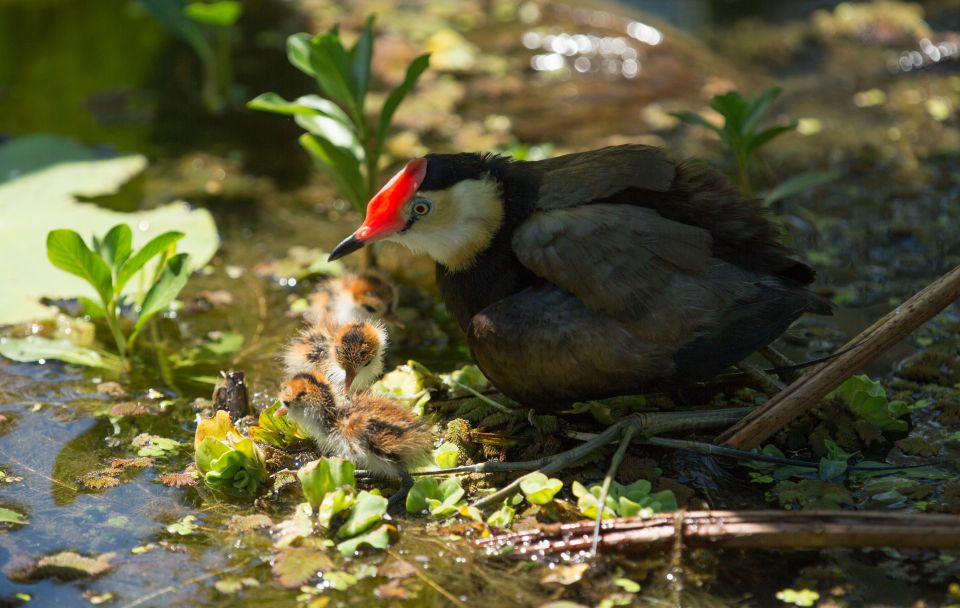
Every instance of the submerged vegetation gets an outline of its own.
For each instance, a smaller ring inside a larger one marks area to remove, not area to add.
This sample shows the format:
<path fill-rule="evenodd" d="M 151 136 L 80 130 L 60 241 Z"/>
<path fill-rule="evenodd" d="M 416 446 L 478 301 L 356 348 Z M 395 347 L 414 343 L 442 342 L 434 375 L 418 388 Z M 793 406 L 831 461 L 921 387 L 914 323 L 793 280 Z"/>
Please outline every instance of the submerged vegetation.
<path fill-rule="evenodd" d="M 96 13 L 112 36 L 140 41 L 138 51 L 164 81 L 187 41 L 204 69 L 191 85 L 218 118 L 188 112 L 181 90 L 137 82 L 102 91 L 71 111 L 98 119 L 71 134 L 85 144 L 61 137 L 17 135 L 0 144 L 0 605 L 167 605 L 177 603 L 232 606 L 273 604 L 319 607 L 380 602 L 395 605 L 813 605 L 950 604 L 960 574 L 956 551 L 889 547 L 789 552 L 691 548 L 678 541 L 670 551 L 549 553 L 523 539 L 579 521 L 648 521 L 660 512 L 763 509 L 775 518 L 784 511 L 960 513 L 960 483 L 950 457 L 960 439 L 960 318 L 954 306 L 752 452 L 715 459 L 702 453 L 717 439 L 704 430 L 670 434 L 672 444 L 641 437 L 550 471 L 483 469 L 485 463 L 536 463 L 596 439 L 596 434 L 637 414 L 757 406 L 768 396 L 730 373 L 688 390 L 574 403 L 567 411 L 543 415 L 499 394 L 473 363 L 431 283 L 432 265 L 386 248 L 381 256 L 383 277 L 399 285 L 385 374 L 368 390 L 407 409 L 433 431 L 433 449 L 402 501 L 402 481 L 372 476 L 341 455 L 321 451 L 310 431 L 282 413 L 282 345 L 297 334 L 302 315 L 329 295 L 330 279 L 351 272 L 323 251 L 346 234 L 345 212 L 359 212 L 382 181 L 382 169 L 431 150 L 514 150 L 518 159 L 634 141 L 667 147 L 727 167 L 744 194 L 760 193 L 787 231 L 792 245 L 820 270 L 818 293 L 840 305 L 836 318 L 804 320 L 777 345 L 798 361 L 830 355 L 855 333 L 960 260 L 960 175 L 956 168 L 960 87 L 949 65 L 951 35 L 926 22 L 917 4 L 884 2 L 843 5 L 782 23 L 742 22 L 722 32 L 719 56 L 672 29 L 617 5 L 601 11 L 543 3 L 425 3 L 417 12 L 383 6 L 379 29 L 360 3 L 135 1 L 150 13 L 113 11 L 99 0 L 79 13 L 64 12 L 69 28 L 88 28 Z M 323 175 L 309 176 L 294 160 L 297 134 L 236 104 L 248 91 L 280 91 L 255 97 L 248 108 L 291 116 L 305 132 L 298 138 Z M 210 387 L 228 370 L 246 372 L 232 419 Z M 145 152 L 156 160 L 120 155 L 108 145 L 135 127 L 155 134 Z M 34 51 L 49 74 L 54 44 L 61 38 L 58 13 L 73 1 L 29 9 L 48 18 L 60 37 Z M 314 81 L 320 93 L 296 97 L 302 86 L 287 61 Z M 477 544 L 513 529 L 517 545 Z M 678 121 L 708 129 L 723 145 L 722 156 L 702 129 L 677 128 Z M 763 88 L 763 71 L 778 75 L 776 88 Z M 116 41 L 100 54 L 135 52 Z M 359 311 L 370 293 L 348 294 Z M 251 125 L 248 147 L 236 135 Z"/>

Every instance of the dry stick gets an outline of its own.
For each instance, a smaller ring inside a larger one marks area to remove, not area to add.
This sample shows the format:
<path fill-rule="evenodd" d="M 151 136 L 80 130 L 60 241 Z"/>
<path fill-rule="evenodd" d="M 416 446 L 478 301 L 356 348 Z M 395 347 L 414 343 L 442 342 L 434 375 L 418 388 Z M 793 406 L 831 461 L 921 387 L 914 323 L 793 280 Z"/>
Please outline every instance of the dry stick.
<path fill-rule="evenodd" d="M 635 517 L 604 521 L 600 546 L 606 551 L 637 552 L 668 547 L 677 540 L 678 532 L 684 547 L 766 549 L 804 549 L 834 547 L 874 547 L 960 549 L 960 515 L 873 512 L 815 511 L 766 511 L 697 511 L 657 514 L 649 518 Z M 587 550 L 591 547 L 593 522 L 587 521 L 569 524 L 548 524 L 538 529 L 481 539 L 476 544 L 487 547 L 509 547 L 511 555 L 574 553 Z"/>
<path fill-rule="evenodd" d="M 761 407 L 735 424 L 718 437 L 717 441 L 738 449 L 749 449 L 757 446 L 795 419 L 817 405 L 819 401 L 857 371 L 883 353 L 960 297 L 960 265 L 935 281 L 881 319 L 848 343 L 856 345 L 847 352 L 811 370 Z"/>
<path fill-rule="evenodd" d="M 597 513 L 594 523 L 593 543 L 591 547 L 591 557 L 596 557 L 600 535 L 600 529 L 606 502 L 610 487 L 624 457 L 627 449 L 637 429 L 633 426 L 628 426 L 624 431 L 617 450 L 612 459 L 608 470 L 603 482 L 598 500 Z"/>
<path fill-rule="evenodd" d="M 627 427 L 633 427 L 642 435 L 653 435 L 672 431 L 693 430 L 711 428 L 721 424 L 726 424 L 745 415 L 749 408 L 730 408 L 730 409 L 696 412 L 657 412 L 632 415 L 611 426 L 591 440 L 568 451 L 535 460 L 518 463 L 489 462 L 439 471 L 430 471 L 418 472 L 419 475 L 431 475 L 464 472 L 476 473 L 512 470 L 536 470 L 547 475 L 572 465 L 598 449 L 618 439 Z M 476 501 L 472 506 L 479 508 L 495 503 L 512 495 L 518 490 L 522 477 L 513 481 L 503 488 Z"/>

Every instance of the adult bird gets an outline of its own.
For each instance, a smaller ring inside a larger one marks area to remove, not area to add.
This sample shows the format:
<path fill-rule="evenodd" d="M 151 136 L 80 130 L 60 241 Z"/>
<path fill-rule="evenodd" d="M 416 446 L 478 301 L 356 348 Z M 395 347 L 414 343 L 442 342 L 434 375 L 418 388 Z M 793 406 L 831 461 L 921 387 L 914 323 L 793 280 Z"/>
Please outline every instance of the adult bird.
<path fill-rule="evenodd" d="M 429 255 L 437 262 L 437 279 L 443 300 L 467 336 L 468 345 L 481 370 L 507 397 L 548 410 L 578 400 L 649 391 L 704 378 L 740 361 L 777 338 L 803 313 L 831 314 L 830 305 L 804 287 L 816 278 L 813 269 L 793 259 L 759 202 L 742 199 L 716 171 L 673 161 L 658 148 L 625 144 L 528 163 L 479 153 L 431 154 L 411 161 L 369 201 L 365 222 L 331 252 L 334 260 L 377 240 L 392 241 Z"/>

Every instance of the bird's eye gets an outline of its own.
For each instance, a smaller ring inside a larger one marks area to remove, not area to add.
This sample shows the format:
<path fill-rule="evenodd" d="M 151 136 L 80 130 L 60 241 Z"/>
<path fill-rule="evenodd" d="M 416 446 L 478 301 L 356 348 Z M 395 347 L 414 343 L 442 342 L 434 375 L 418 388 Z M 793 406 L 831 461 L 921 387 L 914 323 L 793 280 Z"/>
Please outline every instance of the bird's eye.
<path fill-rule="evenodd" d="M 413 213 L 419 216 L 423 216 L 427 214 L 431 211 L 432 207 L 431 203 L 427 199 L 418 197 L 414 202 L 412 209 Z"/>

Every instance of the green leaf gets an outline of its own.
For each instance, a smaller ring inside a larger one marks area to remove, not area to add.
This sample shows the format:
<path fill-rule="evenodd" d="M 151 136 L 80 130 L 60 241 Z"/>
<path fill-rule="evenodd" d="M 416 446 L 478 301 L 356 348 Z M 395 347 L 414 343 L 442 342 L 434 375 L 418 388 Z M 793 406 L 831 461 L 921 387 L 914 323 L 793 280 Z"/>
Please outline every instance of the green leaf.
<path fill-rule="evenodd" d="M 365 25 L 354 46 L 349 52 L 349 57 L 354 88 L 354 95 L 358 102 L 358 107 L 363 109 L 371 73 L 371 66 L 373 54 L 373 43 L 374 39 L 373 28 L 375 16 L 371 14 L 366 20 Z"/>
<path fill-rule="evenodd" d="M 325 495 L 329 492 L 341 487 L 355 488 L 356 484 L 354 473 L 355 467 L 352 462 L 340 458 L 330 457 L 312 461 L 301 467 L 296 476 L 300 481 L 304 495 L 313 508 L 317 508 L 322 502 Z"/>
<path fill-rule="evenodd" d="M 823 172 L 813 171 L 799 174 L 785 180 L 769 191 L 764 198 L 764 202 L 768 205 L 772 204 L 777 201 L 811 189 L 824 184 L 834 181 L 838 178 L 838 174 L 834 172 Z"/>
<path fill-rule="evenodd" d="M 318 166 L 330 177 L 339 193 L 357 209 L 362 209 L 366 201 L 365 188 L 360 171 L 360 161 L 350 150 L 333 144 L 330 140 L 312 133 L 305 133 L 299 139 L 301 146 L 305 148 L 317 162 Z"/>
<path fill-rule="evenodd" d="M 262 463 L 256 458 L 249 457 L 249 449 L 243 449 L 242 442 L 236 445 L 236 449 L 230 449 L 210 463 L 210 469 L 204 476 L 206 483 L 212 487 L 232 495 L 250 495 L 255 494 L 259 485 L 267 479 L 267 473 Z M 212 437 L 207 439 L 203 442 L 213 441 Z"/>
<path fill-rule="evenodd" d="M 845 473 L 848 467 L 847 461 L 843 460 L 833 460 L 826 458 L 821 458 L 819 463 L 818 472 L 819 478 L 825 481 L 829 481 L 834 479 Z"/>
<path fill-rule="evenodd" d="M 167 526 L 166 529 L 169 533 L 184 536 L 193 534 L 197 530 L 196 516 L 189 514 L 178 521 Z"/>
<path fill-rule="evenodd" d="M 291 35 L 287 40 L 288 59 L 294 66 L 314 78 L 325 95 L 345 108 L 349 108 L 355 117 L 359 116 L 351 88 L 346 80 L 349 75 L 348 59 L 337 35 L 333 32 L 312 37 L 303 33 Z"/>
<path fill-rule="evenodd" d="M 377 134 L 376 157 L 382 149 L 392 122 L 393 116 L 402 101 L 413 88 L 420 76 L 429 66 L 429 54 L 425 54 L 418 57 L 411 62 L 407 69 L 403 82 L 390 93 L 382 107 L 379 119 Z"/>
<path fill-rule="evenodd" d="M 121 265 L 132 252 L 132 232 L 129 226 L 125 224 L 119 224 L 110 229 L 110 230 L 103 239 L 99 252 L 100 256 L 104 259 L 113 271 L 115 276 Z M 117 284 L 117 289 L 122 289 L 122 285 Z"/>
<path fill-rule="evenodd" d="M 778 87 L 771 87 L 762 92 L 760 95 L 748 102 L 748 107 L 743 122 L 742 131 L 747 134 L 753 134 L 758 127 L 760 122 L 772 103 L 782 92 L 782 88 Z"/>
<path fill-rule="evenodd" d="M 205 37 L 203 30 L 197 22 L 188 18 L 185 12 L 185 2 L 181 0 L 137 0 L 156 20 L 173 33 L 188 43 L 205 63 L 214 61 L 214 51 Z"/>
<path fill-rule="evenodd" d="M 442 469 L 452 468 L 457 466 L 459 458 L 459 449 L 455 443 L 445 442 L 433 452 L 434 463 Z"/>
<path fill-rule="evenodd" d="M 58 268 L 83 279 L 94 288 L 104 303 L 110 302 L 113 296 L 113 287 L 110 269 L 105 261 L 91 251 L 78 233 L 69 229 L 58 229 L 48 233 L 46 242 L 47 256 L 51 263 Z"/>
<path fill-rule="evenodd" d="M 406 498 L 406 509 L 409 514 L 419 514 L 427 509 L 427 499 L 442 499 L 436 479 L 431 477 L 420 477 L 414 484 L 409 491 Z"/>
<path fill-rule="evenodd" d="M 243 12 L 243 7 L 240 2 L 229 0 L 223 0 L 215 2 L 193 2 L 184 7 L 184 14 L 194 21 L 216 27 L 227 28 L 235 24 Z"/>
<path fill-rule="evenodd" d="M 596 485 L 588 489 L 577 481 L 574 481 L 571 488 L 573 493 L 578 499 L 578 510 L 585 516 L 592 519 L 596 518 L 599 505 L 600 486 Z M 615 504 L 609 496 L 604 506 L 602 518 L 604 519 L 616 517 Z"/>
<path fill-rule="evenodd" d="M 745 98 L 735 91 L 732 91 L 725 94 L 716 96 L 712 99 L 711 106 L 725 118 L 724 130 L 735 133 L 744 133 L 744 126 L 749 108 L 748 104 Z"/>
<path fill-rule="evenodd" d="M 12 360 L 22 362 L 37 362 L 50 359 L 83 366 L 114 370 L 119 370 L 121 366 L 120 361 L 117 357 L 108 353 L 77 345 L 67 339 L 53 340 L 36 336 L 30 336 L 26 338 L 0 338 L 0 354 Z"/>
<path fill-rule="evenodd" d="M 225 443 L 213 437 L 205 437 L 196 448 L 195 453 L 195 462 L 198 470 L 204 474 L 212 470 L 213 466 L 213 462 L 225 454 L 230 450 L 229 446 Z"/>
<path fill-rule="evenodd" d="M 128 281 L 146 264 L 154 257 L 170 248 L 185 236 L 183 232 L 169 231 L 158 235 L 130 256 L 122 265 L 117 273 L 117 289 L 121 291 Z"/>
<path fill-rule="evenodd" d="M 341 487 L 328 492 L 324 496 L 317 510 L 317 520 L 320 525 L 325 528 L 330 528 L 331 522 L 336 515 L 349 509 L 356 503 L 356 497 L 352 489 L 349 488 L 345 489 Z"/>
<path fill-rule="evenodd" d="M 338 544 L 337 547 L 341 554 L 348 557 L 353 555 L 364 545 L 377 549 L 386 549 L 390 544 L 389 524 L 384 524 L 372 530 Z"/>
<path fill-rule="evenodd" d="M 12 524 L 25 525 L 29 523 L 27 519 L 21 514 L 8 508 L 0 507 L 0 523 L 7 523 Z"/>
<path fill-rule="evenodd" d="M 489 526 L 504 529 L 509 529 L 512 525 L 515 515 L 515 509 L 512 507 L 505 504 L 501 508 L 494 512 L 487 518 L 486 522 Z"/>
<path fill-rule="evenodd" d="M 797 128 L 795 120 L 793 123 L 770 128 L 748 139 L 744 149 L 747 155 L 751 154 L 775 138 L 785 133 L 793 131 Z"/>
<path fill-rule="evenodd" d="M 385 497 L 362 490 L 357 496 L 355 503 L 351 510 L 347 519 L 337 532 L 336 537 L 341 538 L 351 538 L 367 530 L 377 523 L 387 511 L 388 501 Z"/>
<path fill-rule="evenodd" d="M 294 116 L 295 121 L 300 127 L 321 138 L 327 139 L 333 145 L 346 150 L 357 160 L 363 158 L 363 151 L 353 129 L 352 125 L 344 123 L 323 113 L 315 112 L 311 114 L 301 113 Z"/>
<path fill-rule="evenodd" d="M 280 448 L 284 448 L 299 441 L 309 439 L 309 435 L 287 416 L 277 417 L 276 412 L 282 404 L 278 399 L 272 405 L 261 412 L 258 420 L 258 424 L 249 428 L 249 435 L 256 440 Z"/>
<path fill-rule="evenodd" d="M 534 472 L 523 477 L 520 483 L 520 488 L 529 502 L 533 504 L 541 505 L 546 504 L 553 500 L 554 496 L 561 490 L 563 485 L 561 480 L 554 478 L 549 478 L 542 473 Z"/>
<path fill-rule="evenodd" d="M 711 123 L 698 114 L 687 111 L 671 113 L 671 115 L 686 123 L 703 127 L 719 133 L 721 129 Z"/>
<path fill-rule="evenodd" d="M 188 254 L 182 253 L 174 256 L 167 261 L 159 277 L 147 293 L 143 301 L 135 327 L 135 331 L 139 330 L 147 321 L 155 315 L 167 309 L 169 305 L 176 297 L 186 284 L 190 274 L 187 264 Z"/>

